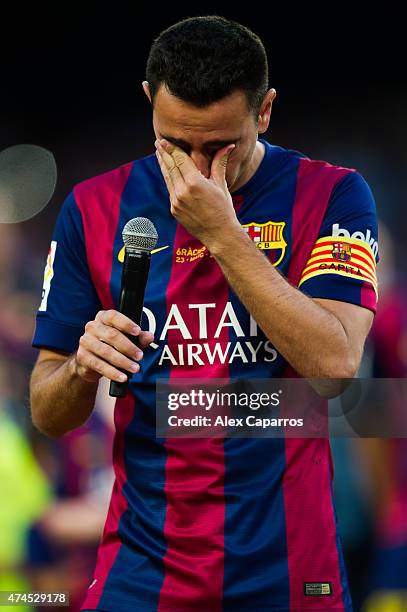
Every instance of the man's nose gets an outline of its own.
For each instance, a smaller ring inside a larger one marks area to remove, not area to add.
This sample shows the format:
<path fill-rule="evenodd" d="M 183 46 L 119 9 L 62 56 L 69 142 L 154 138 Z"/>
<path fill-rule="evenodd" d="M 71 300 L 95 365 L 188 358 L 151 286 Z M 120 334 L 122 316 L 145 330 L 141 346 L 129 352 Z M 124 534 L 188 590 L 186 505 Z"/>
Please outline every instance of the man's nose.
<path fill-rule="evenodd" d="M 190 155 L 193 161 L 199 170 L 205 178 L 209 178 L 210 176 L 211 159 L 207 156 L 202 153 L 192 151 Z"/>

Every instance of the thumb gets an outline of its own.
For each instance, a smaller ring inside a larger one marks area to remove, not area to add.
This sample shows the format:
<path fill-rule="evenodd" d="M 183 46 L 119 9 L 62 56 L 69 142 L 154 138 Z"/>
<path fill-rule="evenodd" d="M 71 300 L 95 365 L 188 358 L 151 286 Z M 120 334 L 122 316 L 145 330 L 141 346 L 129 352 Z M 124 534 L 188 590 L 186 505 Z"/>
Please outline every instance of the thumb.
<path fill-rule="evenodd" d="M 225 187 L 226 183 L 226 169 L 229 157 L 231 153 L 235 147 L 235 144 L 231 144 L 218 151 L 212 161 L 211 168 L 211 177 L 220 187 Z"/>

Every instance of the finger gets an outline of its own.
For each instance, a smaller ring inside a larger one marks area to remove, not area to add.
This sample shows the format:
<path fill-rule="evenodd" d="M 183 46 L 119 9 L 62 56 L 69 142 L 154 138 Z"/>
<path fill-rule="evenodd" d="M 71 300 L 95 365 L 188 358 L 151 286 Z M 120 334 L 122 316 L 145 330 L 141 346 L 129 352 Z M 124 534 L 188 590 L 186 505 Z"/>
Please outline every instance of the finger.
<path fill-rule="evenodd" d="M 162 174 L 166 184 L 170 197 L 171 202 L 174 203 L 176 199 L 176 197 L 173 182 L 169 173 L 166 166 L 163 161 L 160 153 L 157 149 L 156 155 L 160 168 Z"/>
<path fill-rule="evenodd" d="M 93 354 L 84 347 L 82 346 L 78 351 L 78 362 L 79 370 L 83 369 L 95 372 L 111 380 L 114 380 L 118 382 L 125 382 L 129 377 L 124 373 L 120 371 L 113 366 L 97 356 Z"/>
<path fill-rule="evenodd" d="M 85 330 L 90 335 L 100 341 L 109 345 L 114 348 L 120 353 L 133 360 L 138 361 L 143 358 L 143 353 L 141 349 L 132 342 L 128 337 L 118 330 L 112 327 L 99 323 L 95 321 L 93 325 L 86 325 Z M 137 334 L 137 341 L 140 336 Z"/>
<path fill-rule="evenodd" d="M 153 342 L 154 336 L 151 332 L 142 330 L 141 328 L 125 315 L 115 310 L 99 311 L 96 316 L 95 321 L 91 321 L 85 326 L 85 330 L 116 348 L 118 351 L 132 359 L 138 360 L 142 359 L 143 354 L 141 349 L 146 347 Z M 122 334 L 129 334 L 137 337 L 140 347 L 135 346 L 134 343 Z"/>
<path fill-rule="evenodd" d="M 185 182 L 183 178 L 171 157 L 163 148 L 158 146 L 157 149 L 157 158 L 159 159 L 160 167 L 167 185 L 170 196 L 171 205 L 171 213 L 174 213 L 173 207 L 176 205 L 179 199 L 179 195 L 185 192 Z"/>
<path fill-rule="evenodd" d="M 156 141 L 156 146 L 161 160 L 166 170 L 167 174 L 170 178 L 173 189 L 173 193 L 176 198 L 177 191 L 178 193 L 185 187 L 185 181 L 178 166 L 176 162 L 173 158 L 160 143 L 159 141 Z"/>
<path fill-rule="evenodd" d="M 190 156 L 179 147 L 163 139 L 156 141 L 158 149 L 166 154 L 162 156 L 168 168 L 168 164 L 174 164 L 176 167 L 180 176 L 182 177 L 183 181 L 196 179 L 201 177 L 201 174 Z"/>
<path fill-rule="evenodd" d="M 139 371 L 140 367 L 138 363 L 123 354 L 105 342 L 97 339 L 96 337 L 89 334 L 86 334 L 81 337 L 80 343 L 92 356 L 96 356 L 104 362 L 119 369 L 134 373 Z"/>
<path fill-rule="evenodd" d="M 211 177 L 219 186 L 223 187 L 227 187 L 226 180 L 226 170 L 229 157 L 231 153 L 235 147 L 235 143 L 231 145 L 228 145 L 224 148 L 219 150 L 214 157 L 212 162 L 211 169 Z"/>
<path fill-rule="evenodd" d="M 140 326 L 138 325 L 127 316 L 113 309 L 108 310 L 103 310 L 98 312 L 95 318 L 95 320 L 128 334 L 137 336 L 140 332 Z"/>
<path fill-rule="evenodd" d="M 141 331 L 138 338 L 140 347 L 145 348 L 149 346 L 154 340 L 154 336 L 151 332 L 147 331 Z"/>

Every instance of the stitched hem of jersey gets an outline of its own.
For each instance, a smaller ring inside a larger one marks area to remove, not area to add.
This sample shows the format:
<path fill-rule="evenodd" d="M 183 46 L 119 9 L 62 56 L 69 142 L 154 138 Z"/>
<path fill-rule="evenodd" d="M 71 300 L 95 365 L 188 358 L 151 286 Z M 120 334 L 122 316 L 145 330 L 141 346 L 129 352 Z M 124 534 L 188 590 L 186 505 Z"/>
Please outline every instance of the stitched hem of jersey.
<path fill-rule="evenodd" d="M 335 295 L 331 294 L 329 295 L 324 290 L 318 291 L 311 291 L 306 289 L 307 281 L 305 281 L 299 289 L 301 291 L 311 298 L 322 299 L 329 299 L 348 303 L 356 305 L 369 310 L 375 314 L 376 314 L 377 310 L 377 304 L 373 306 L 366 305 L 361 303 L 355 299 L 346 299 L 341 295 Z"/>
<path fill-rule="evenodd" d="M 37 319 L 37 322 L 45 324 L 49 322 L 50 323 L 55 324 L 66 327 L 72 327 L 78 329 L 82 329 L 82 327 L 81 326 L 74 323 L 69 322 L 53 318 L 51 318 L 47 316 L 46 318 L 41 316 L 41 312 L 40 312 Z"/>
<path fill-rule="evenodd" d="M 37 318 L 35 329 L 31 344 L 34 348 L 49 347 L 69 352 L 77 351 L 79 339 L 83 332 L 83 328 L 71 323 L 59 321 L 55 319 L 46 318 Z"/>
<path fill-rule="evenodd" d="M 108 612 L 114 612 L 117 608 L 117 604 L 123 604 L 123 606 L 127 606 L 131 605 L 132 612 L 157 612 L 158 608 L 162 612 L 205 612 L 207 609 L 194 606 L 173 606 L 158 604 L 152 607 L 150 603 L 142 601 L 137 602 L 132 599 L 122 598 L 117 597 L 104 591 L 101 595 L 88 595 L 85 599 L 84 604 L 81 608 L 81 611 L 89 609 L 99 609 Z M 253 605 L 255 606 L 256 612 L 348 612 L 345 607 L 327 607 L 327 606 L 315 608 L 302 608 L 287 607 L 283 608 L 269 607 L 260 607 L 254 602 L 250 607 L 238 608 L 233 608 L 234 612 L 253 612 Z M 101 601 L 103 598 L 103 606 Z"/>

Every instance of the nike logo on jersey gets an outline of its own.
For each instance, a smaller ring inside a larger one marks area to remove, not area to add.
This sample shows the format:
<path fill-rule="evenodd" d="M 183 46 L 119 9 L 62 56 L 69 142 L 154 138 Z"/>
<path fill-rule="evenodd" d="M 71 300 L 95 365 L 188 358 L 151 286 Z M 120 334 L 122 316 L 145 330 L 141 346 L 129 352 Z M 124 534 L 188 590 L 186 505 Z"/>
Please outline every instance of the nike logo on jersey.
<path fill-rule="evenodd" d="M 124 261 L 125 249 L 124 245 L 118 254 L 118 258 L 119 262 L 123 263 Z M 169 245 L 165 245 L 167 246 L 160 247 L 151 251 L 151 254 L 154 254 L 161 251 L 166 249 L 169 248 Z"/>

